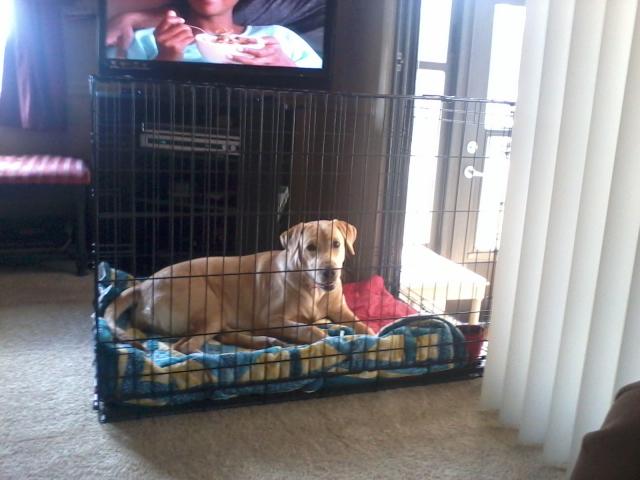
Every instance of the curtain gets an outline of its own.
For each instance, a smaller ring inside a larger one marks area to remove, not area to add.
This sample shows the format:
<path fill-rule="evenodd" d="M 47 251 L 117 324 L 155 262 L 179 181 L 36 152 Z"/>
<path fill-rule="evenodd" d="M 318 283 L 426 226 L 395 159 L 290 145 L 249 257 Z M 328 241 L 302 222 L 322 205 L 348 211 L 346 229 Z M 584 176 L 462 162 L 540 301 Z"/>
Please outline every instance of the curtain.
<path fill-rule="evenodd" d="M 38 130 L 61 129 L 65 128 L 65 103 L 66 99 L 62 21 L 62 1 L 40 0 L 14 0 L 15 20 L 13 30 L 6 47 L 5 54 L 2 93 L 0 97 L 0 123 L 4 125 Z M 76 44 L 76 48 L 86 48 L 86 46 Z"/>
<path fill-rule="evenodd" d="M 543 444 L 545 458 L 551 465 L 572 466 L 585 433 L 599 428 L 618 388 L 640 378 L 640 260 L 637 253 L 640 228 L 640 83 L 640 21 L 637 0 L 538 0 L 528 2 L 519 89 L 501 248 L 496 271 L 489 348 L 481 401 L 484 408 L 498 410 L 503 424 L 518 429 L 522 444 Z"/>

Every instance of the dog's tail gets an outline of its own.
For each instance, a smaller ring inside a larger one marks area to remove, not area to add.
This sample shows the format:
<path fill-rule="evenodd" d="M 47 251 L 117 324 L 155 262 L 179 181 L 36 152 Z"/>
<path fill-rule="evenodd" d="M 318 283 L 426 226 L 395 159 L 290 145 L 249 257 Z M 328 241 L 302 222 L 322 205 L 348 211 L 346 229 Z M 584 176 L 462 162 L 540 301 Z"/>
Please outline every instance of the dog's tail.
<path fill-rule="evenodd" d="M 117 326 L 117 318 L 132 307 L 138 302 L 139 290 L 133 287 L 131 287 L 122 292 L 107 308 L 104 315 L 104 319 L 112 332 L 114 336 L 114 340 L 128 342 L 135 347 L 144 350 L 144 348 L 141 343 L 134 340 L 128 336 L 124 330 Z"/>

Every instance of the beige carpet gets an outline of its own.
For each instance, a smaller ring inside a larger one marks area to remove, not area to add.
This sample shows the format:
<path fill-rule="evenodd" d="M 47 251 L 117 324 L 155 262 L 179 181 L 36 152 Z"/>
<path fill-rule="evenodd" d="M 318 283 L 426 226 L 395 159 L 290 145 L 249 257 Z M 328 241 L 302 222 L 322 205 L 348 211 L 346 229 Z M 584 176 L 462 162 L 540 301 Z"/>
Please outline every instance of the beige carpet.
<path fill-rule="evenodd" d="M 14 479 L 274 479 L 297 478 L 366 479 L 377 478 L 410 479 L 561 479 L 565 473 L 542 465 L 539 449 L 517 446 L 515 433 L 499 427 L 494 415 L 477 411 L 480 380 L 243 408 L 101 425 L 91 407 L 93 382 L 91 322 L 92 278 L 56 271 L 52 266 L 38 269 L 0 268 L 0 479 Z M 71 273 L 73 266 L 62 265 Z"/>

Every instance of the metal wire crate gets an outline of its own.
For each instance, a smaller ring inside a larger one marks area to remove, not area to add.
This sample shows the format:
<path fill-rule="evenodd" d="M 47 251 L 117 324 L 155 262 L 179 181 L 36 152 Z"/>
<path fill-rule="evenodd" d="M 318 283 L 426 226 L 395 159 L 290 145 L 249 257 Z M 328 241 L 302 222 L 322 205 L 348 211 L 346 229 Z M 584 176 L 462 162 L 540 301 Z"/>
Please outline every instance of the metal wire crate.
<path fill-rule="evenodd" d="M 223 86 L 96 78 L 92 79 L 95 213 L 97 406 L 103 420 L 197 406 L 218 406 L 326 392 L 391 385 L 399 377 L 422 382 L 481 374 L 501 216 L 500 194 L 483 197 L 481 169 L 507 167 L 513 104 L 459 98 L 344 94 L 239 88 Z M 284 255 L 285 260 L 263 266 L 254 254 L 273 251 L 270 258 Z M 296 307 L 310 301 L 317 312 L 307 318 Z M 287 322 L 298 314 L 302 317 L 283 325 L 275 306 L 287 311 Z M 134 299 L 119 312 L 117 306 L 124 294 Z M 156 271 L 182 263 L 157 277 L 147 280 Z M 207 324 L 195 325 L 199 306 Z M 238 265 L 252 261 L 256 266 L 240 271 Z M 210 297 L 198 297 L 199 284 Z M 314 318 L 329 311 L 334 318 Z M 209 267 L 222 257 L 219 270 Z M 208 311 L 220 308 L 224 318 Z M 295 287 L 286 278 L 301 279 Z M 286 290 L 272 286 L 281 280 Z"/>

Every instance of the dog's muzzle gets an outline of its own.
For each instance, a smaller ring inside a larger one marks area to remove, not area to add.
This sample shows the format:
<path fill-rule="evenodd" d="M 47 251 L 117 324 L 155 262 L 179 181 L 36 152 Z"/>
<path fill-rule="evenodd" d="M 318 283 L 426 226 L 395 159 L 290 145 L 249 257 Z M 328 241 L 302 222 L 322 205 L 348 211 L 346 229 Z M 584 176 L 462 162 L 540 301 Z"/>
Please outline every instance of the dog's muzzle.
<path fill-rule="evenodd" d="M 316 285 L 323 290 L 328 292 L 334 290 L 336 286 L 336 283 L 334 282 L 332 283 L 317 283 Z"/>
<path fill-rule="evenodd" d="M 338 276 L 339 269 L 335 268 L 325 268 L 319 271 L 320 281 L 316 281 L 316 285 L 320 288 L 326 291 L 331 291 L 335 289 Z"/>

